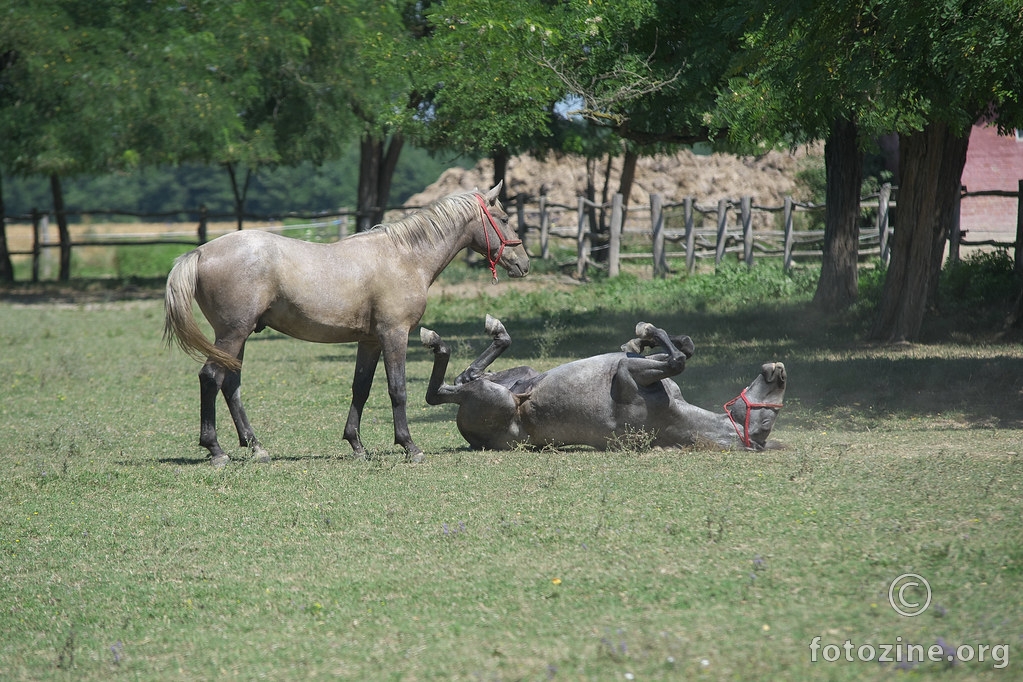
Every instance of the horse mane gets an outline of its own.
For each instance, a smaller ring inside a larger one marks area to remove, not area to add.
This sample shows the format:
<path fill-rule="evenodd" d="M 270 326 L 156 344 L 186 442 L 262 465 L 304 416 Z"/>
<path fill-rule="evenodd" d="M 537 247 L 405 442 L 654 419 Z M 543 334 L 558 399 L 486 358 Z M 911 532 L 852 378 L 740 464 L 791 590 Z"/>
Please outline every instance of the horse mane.
<path fill-rule="evenodd" d="M 374 227 L 373 231 L 380 230 L 386 233 L 397 245 L 412 249 L 425 245 L 431 245 L 441 240 L 448 230 L 455 226 L 460 227 L 471 218 L 480 209 L 476 199 L 478 192 L 473 191 L 454 194 L 435 200 L 421 210 L 396 221 Z"/>

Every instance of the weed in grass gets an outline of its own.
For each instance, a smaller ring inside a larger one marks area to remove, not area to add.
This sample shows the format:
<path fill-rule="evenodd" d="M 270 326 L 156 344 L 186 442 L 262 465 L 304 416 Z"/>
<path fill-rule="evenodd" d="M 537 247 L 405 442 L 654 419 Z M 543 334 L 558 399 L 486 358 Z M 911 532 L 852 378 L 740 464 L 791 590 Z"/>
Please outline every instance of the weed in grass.
<path fill-rule="evenodd" d="M 536 490 L 553 488 L 559 476 L 561 454 L 556 447 L 549 445 L 544 446 L 539 452 L 523 443 L 517 443 L 516 452 L 529 454 L 535 465 L 525 469 L 526 479 L 535 482 Z"/>
<path fill-rule="evenodd" d="M 115 666 L 119 665 L 123 661 L 125 656 L 124 647 L 121 641 L 119 640 L 109 647 L 113 658 L 113 662 Z"/>
<path fill-rule="evenodd" d="M 643 426 L 634 427 L 628 424 L 622 432 L 614 434 L 608 441 L 607 448 L 609 452 L 625 454 L 635 454 L 649 450 L 656 437 L 656 430 L 646 430 Z"/>
<path fill-rule="evenodd" d="M 76 642 L 75 639 L 75 632 L 73 624 L 69 629 L 62 647 L 58 652 L 56 667 L 62 670 L 70 670 L 74 668 Z"/>
<path fill-rule="evenodd" d="M 537 358 L 542 361 L 547 360 L 561 352 L 560 344 L 567 331 L 558 316 L 553 316 L 544 320 L 542 333 L 539 337 L 537 343 Z"/>

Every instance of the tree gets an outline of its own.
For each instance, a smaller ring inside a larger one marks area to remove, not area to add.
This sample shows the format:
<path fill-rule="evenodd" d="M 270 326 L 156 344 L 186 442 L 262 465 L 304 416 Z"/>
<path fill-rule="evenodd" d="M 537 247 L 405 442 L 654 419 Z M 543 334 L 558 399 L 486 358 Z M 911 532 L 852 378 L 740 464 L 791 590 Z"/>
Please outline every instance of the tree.
<path fill-rule="evenodd" d="M 405 59 L 412 83 L 412 96 L 405 126 L 411 136 L 428 148 L 482 154 L 494 158 L 494 184 L 503 180 L 508 157 L 520 151 L 541 148 L 551 132 L 554 104 L 564 95 L 555 78 L 535 58 L 543 43 L 554 39 L 557 28 L 552 3 L 535 0 L 495 0 L 484 4 L 470 0 L 450 0 L 440 3 L 425 3 L 422 40 L 415 42 Z"/>
<path fill-rule="evenodd" d="M 394 173 L 405 145 L 405 114 L 411 106 L 411 78 L 408 71 L 407 56 L 421 35 L 423 19 L 417 2 L 399 1 L 384 3 L 369 3 L 363 12 L 365 24 L 346 70 L 347 94 L 356 117 L 360 144 L 357 213 L 357 231 L 364 231 L 383 221 L 385 208 L 389 202 Z"/>
<path fill-rule="evenodd" d="M 1003 126 L 1019 120 L 1021 2 L 942 0 L 919 2 L 912 0 L 847 0 L 835 3 L 796 2 L 782 6 L 770 1 L 761 4 L 747 17 L 740 73 L 718 102 L 734 136 L 769 142 L 826 139 L 827 189 L 826 251 L 815 302 L 825 307 L 840 309 L 855 299 L 858 201 L 863 147 L 873 136 L 898 132 L 902 143 L 896 229 L 881 307 L 869 336 L 884 341 L 912 340 L 918 336 L 928 301 L 933 301 L 944 241 L 960 176 L 970 126 L 992 107 Z M 732 5 L 737 14 L 748 10 L 745 2 Z"/>
<path fill-rule="evenodd" d="M 920 112 L 926 123 L 900 127 L 900 170 L 897 218 L 892 244 L 892 260 L 888 270 L 878 313 L 869 335 L 871 339 L 888 342 L 911 341 L 918 338 L 928 305 L 934 305 L 943 249 L 953 217 L 955 196 L 959 191 L 971 125 L 988 115 L 1003 129 L 1023 125 L 1023 73 L 1018 56 L 1023 53 L 1023 33 L 1019 29 L 1023 11 L 1023 2 L 996 0 L 939 2 L 887 2 L 888 22 L 899 22 L 888 34 L 891 58 L 883 77 L 896 88 L 907 110 Z"/>
<path fill-rule="evenodd" d="M 823 259 L 814 302 L 822 310 L 843 310 L 857 300 L 860 202 L 863 168 L 863 149 L 873 135 L 890 130 L 891 119 L 879 115 L 879 104 L 886 101 L 885 83 L 877 78 L 877 66 L 879 17 L 858 0 L 833 3 L 796 2 L 782 6 L 768 0 L 751 9 L 737 2 L 731 7 L 736 23 L 744 25 L 743 49 L 735 62 L 740 75 L 730 78 L 718 99 L 718 115 L 735 143 L 747 148 L 777 145 L 796 145 L 825 139 L 826 206 Z"/>
<path fill-rule="evenodd" d="M 111 83 L 115 81 L 114 47 L 126 41 L 122 28 L 107 22 L 109 7 L 71 0 L 43 0 L 31 3 L 20 1 L 9 6 L 0 25 L 0 52 L 10 56 L 3 77 L 0 99 L 0 168 L 17 175 L 39 174 L 49 177 L 60 238 L 60 280 L 70 277 L 70 239 L 67 217 L 64 212 L 61 177 L 91 170 L 114 168 L 124 161 L 119 154 L 119 141 L 123 139 L 125 118 L 119 115 L 119 101 L 109 99 Z"/>
<path fill-rule="evenodd" d="M 310 161 L 316 164 L 342 156 L 355 129 L 347 78 L 348 63 L 364 27 L 360 20 L 363 3 L 353 0 L 276 4 L 251 0 L 239 3 L 188 4 L 180 7 L 179 26 L 156 37 L 163 46 L 164 59 L 157 58 L 152 72 L 164 95 L 147 108 L 147 129 L 159 129 L 158 145 L 149 143 L 154 137 L 138 136 L 135 141 L 140 149 L 152 152 L 151 159 L 173 163 L 188 161 L 223 165 L 230 178 L 239 230 L 242 224 L 248 190 L 258 169 Z"/>
<path fill-rule="evenodd" d="M 729 44 L 714 31 L 714 4 L 707 2 L 676 3 L 665 0 L 602 0 L 470 2 L 466 0 L 450 0 L 430 8 L 432 34 L 422 53 L 435 68 L 420 72 L 416 87 L 421 97 L 417 115 L 424 137 L 439 146 L 478 150 L 494 158 L 495 181 L 503 179 L 504 160 L 516 150 L 527 149 L 535 153 L 554 149 L 587 155 L 588 196 L 596 200 L 598 159 L 605 159 L 605 179 L 613 157 L 624 156 L 619 190 L 627 197 L 639 154 L 674 144 L 706 140 L 709 133 L 704 116 L 714 94 L 704 86 L 722 73 Z M 594 213 L 590 221 L 596 231 L 602 222 Z M 565 130 L 582 129 L 583 135 L 563 134 Z"/>

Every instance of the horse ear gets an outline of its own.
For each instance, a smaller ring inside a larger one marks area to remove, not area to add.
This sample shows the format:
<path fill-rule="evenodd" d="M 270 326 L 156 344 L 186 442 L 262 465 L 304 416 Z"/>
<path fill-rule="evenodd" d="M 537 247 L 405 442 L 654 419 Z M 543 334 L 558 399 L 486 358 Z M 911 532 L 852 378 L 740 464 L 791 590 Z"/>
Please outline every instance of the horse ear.
<path fill-rule="evenodd" d="M 488 203 L 492 205 L 495 205 L 501 189 L 503 185 L 503 179 L 499 183 L 486 193 L 485 198 Z"/>

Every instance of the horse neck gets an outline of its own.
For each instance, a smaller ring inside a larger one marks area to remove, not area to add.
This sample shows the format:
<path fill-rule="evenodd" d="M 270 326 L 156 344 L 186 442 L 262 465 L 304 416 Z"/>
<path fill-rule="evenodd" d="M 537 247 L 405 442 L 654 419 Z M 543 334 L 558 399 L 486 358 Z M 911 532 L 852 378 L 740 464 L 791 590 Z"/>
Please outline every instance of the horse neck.
<path fill-rule="evenodd" d="M 457 225 L 444 230 L 432 242 L 408 251 L 408 255 L 416 266 L 429 275 L 429 280 L 431 284 L 460 252 L 471 245 L 473 241 L 471 230 L 475 219 L 471 217 L 465 221 Z"/>

